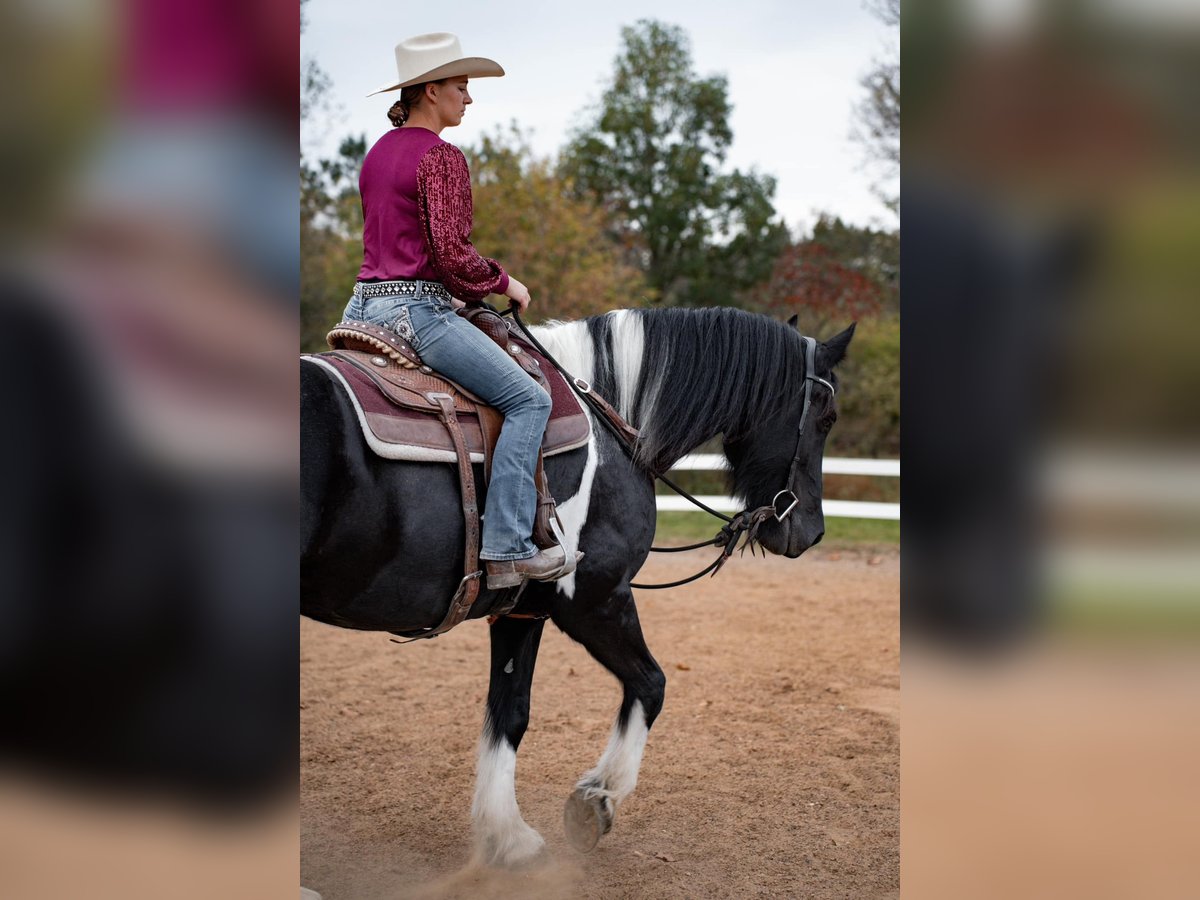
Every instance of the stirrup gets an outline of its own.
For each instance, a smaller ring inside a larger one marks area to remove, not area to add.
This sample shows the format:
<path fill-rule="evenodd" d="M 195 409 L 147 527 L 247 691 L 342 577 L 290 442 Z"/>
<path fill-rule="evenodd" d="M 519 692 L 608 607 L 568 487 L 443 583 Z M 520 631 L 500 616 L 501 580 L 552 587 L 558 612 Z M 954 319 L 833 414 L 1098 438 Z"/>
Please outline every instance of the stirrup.
<path fill-rule="evenodd" d="M 555 580 L 574 572 L 579 561 L 583 556 L 582 552 L 577 552 L 574 548 L 569 546 L 556 510 L 549 520 L 550 529 L 559 547 L 564 551 L 564 564 L 554 576 Z"/>

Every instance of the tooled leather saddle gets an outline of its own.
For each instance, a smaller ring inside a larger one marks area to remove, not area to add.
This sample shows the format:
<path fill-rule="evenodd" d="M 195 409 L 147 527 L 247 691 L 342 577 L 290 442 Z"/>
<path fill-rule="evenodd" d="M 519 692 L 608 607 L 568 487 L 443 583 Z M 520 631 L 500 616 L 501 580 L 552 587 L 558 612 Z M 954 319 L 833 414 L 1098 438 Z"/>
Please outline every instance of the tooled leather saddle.
<path fill-rule="evenodd" d="M 423 363 L 410 343 L 393 331 L 381 326 L 348 321 L 340 323 L 326 337 L 333 351 L 316 355 L 319 360 L 333 365 L 353 397 L 365 437 L 374 452 L 383 458 L 417 461 L 455 461 L 455 453 L 449 434 L 433 417 L 438 411 L 425 396 L 430 392 L 451 391 L 473 463 L 484 462 L 489 475 L 491 458 L 501 418 L 498 412 L 464 388 L 450 381 Z M 502 346 L 523 369 L 552 395 L 552 409 L 541 447 L 547 457 L 586 445 L 590 435 L 589 423 L 568 383 L 524 338 L 509 331 L 506 321 L 487 308 L 477 308 L 460 313 Z"/>
<path fill-rule="evenodd" d="M 503 420 L 499 412 L 468 391 L 425 365 L 409 342 L 392 330 L 363 322 L 342 321 L 326 336 L 331 351 L 304 357 L 326 368 L 343 386 L 354 407 L 367 444 L 380 457 L 401 460 L 456 463 L 459 475 L 466 543 L 464 576 L 441 625 L 406 637 L 434 637 L 465 620 L 477 596 L 481 571 L 478 567 L 480 532 L 473 463 L 483 463 L 485 481 L 490 475 L 492 458 Z M 590 422 L 561 374 L 496 312 L 486 307 L 472 307 L 457 311 L 506 350 L 522 368 L 551 394 L 552 407 L 534 477 L 538 495 L 533 541 L 542 549 L 562 542 L 562 532 L 543 468 L 543 457 L 583 447 L 590 438 Z M 513 608 L 518 592 L 514 591 L 508 609 Z"/>

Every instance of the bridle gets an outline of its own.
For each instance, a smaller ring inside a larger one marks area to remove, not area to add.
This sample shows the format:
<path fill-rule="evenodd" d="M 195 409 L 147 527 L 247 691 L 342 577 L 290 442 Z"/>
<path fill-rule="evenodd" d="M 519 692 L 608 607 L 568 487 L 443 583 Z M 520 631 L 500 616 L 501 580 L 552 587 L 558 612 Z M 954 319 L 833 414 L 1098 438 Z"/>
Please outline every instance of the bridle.
<path fill-rule="evenodd" d="M 773 498 L 770 506 L 776 521 L 782 523 L 798 504 L 799 500 L 791 487 L 795 482 L 795 477 L 801 460 L 802 446 L 804 428 L 812 402 L 812 383 L 816 382 L 825 386 L 830 390 L 831 396 L 836 397 L 836 390 L 832 383 L 816 375 L 815 361 L 816 339 L 808 337 L 801 337 L 805 350 L 805 364 L 804 393 L 802 410 L 797 430 L 796 446 L 785 485 Z M 781 497 L 790 497 L 790 502 L 782 512 L 779 511 L 779 502 Z"/>
<path fill-rule="evenodd" d="M 715 574 L 733 553 L 744 535 L 746 540 L 740 544 L 743 553 L 748 546 L 753 551 L 759 526 L 771 517 L 782 524 L 800 502 L 791 487 L 800 463 L 804 429 L 812 402 L 812 382 L 825 385 L 835 397 L 837 392 L 832 384 L 816 374 L 815 358 L 817 343 L 815 338 L 801 336 L 805 359 L 804 393 L 801 415 L 797 429 L 796 446 L 785 487 L 775 494 L 770 505 L 743 511 L 731 518 L 711 508 L 677 485 L 663 473 L 653 475 L 692 504 L 727 523 L 713 539 L 699 543 L 677 547 L 650 547 L 651 552 L 683 552 L 707 546 L 721 546 L 722 552 L 708 567 L 693 575 L 675 582 L 654 585 L 630 583 L 629 587 L 641 589 L 665 589 L 686 584 L 710 573 Z M 527 328 L 516 307 L 511 306 L 500 314 L 510 315 L 524 336 L 561 374 L 583 403 L 587 405 L 630 458 L 636 458 L 631 437 L 636 440 L 637 433 L 604 398 L 600 397 L 589 384 L 566 371 Z M 779 510 L 780 497 L 788 504 L 784 510 Z"/>

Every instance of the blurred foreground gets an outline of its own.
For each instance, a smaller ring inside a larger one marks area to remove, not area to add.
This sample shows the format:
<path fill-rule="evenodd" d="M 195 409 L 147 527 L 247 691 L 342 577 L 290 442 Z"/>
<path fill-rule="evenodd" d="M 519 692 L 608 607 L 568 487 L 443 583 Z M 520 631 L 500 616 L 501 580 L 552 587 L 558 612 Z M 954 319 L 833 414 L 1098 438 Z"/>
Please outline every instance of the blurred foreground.
<path fill-rule="evenodd" d="M 296 100 L 298 13 L 295 3 L 180 2 L 165 4 L 131 0 L 123 3 L 7 5 L 3 11 L 5 160 L 0 218 L 0 318 L 10 342 L 0 367 L 0 399 L 6 412 L 0 539 L 3 623 L 0 627 L 0 845 L 0 895 L 27 897 L 262 897 L 295 894 L 296 668 L 296 571 L 293 548 L 296 472 Z"/>
<path fill-rule="evenodd" d="M 1200 872 L 1194 848 L 1200 792 L 1193 764 L 1200 749 L 1200 472 L 1196 325 L 1200 224 L 1199 107 L 1194 103 L 1200 19 L 1183 5 L 1112 3 L 1034 4 L 913 2 L 904 8 L 904 352 L 905 478 L 903 886 L 911 897 L 1180 897 L 1194 895 Z"/>
<path fill-rule="evenodd" d="M 903 705 L 901 881 L 904 896 L 929 898 L 1181 898 L 1194 896 L 1200 873 L 1194 842 L 1200 830 L 1195 767 L 1200 735 L 1196 691 L 1200 662 L 1193 649 L 1074 645 L 1058 640 L 982 666 L 910 653 L 906 648 L 902 665 Z"/>

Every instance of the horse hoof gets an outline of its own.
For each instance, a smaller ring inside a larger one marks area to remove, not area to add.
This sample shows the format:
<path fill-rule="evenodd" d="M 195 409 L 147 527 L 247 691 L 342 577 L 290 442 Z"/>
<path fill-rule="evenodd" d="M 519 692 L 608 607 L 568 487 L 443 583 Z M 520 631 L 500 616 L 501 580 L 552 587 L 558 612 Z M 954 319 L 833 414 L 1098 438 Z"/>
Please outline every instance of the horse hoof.
<path fill-rule="evenodd" d="M 607 832 L 611 826 L 611 820 L 606 814 L 603 798 L 596 797 L 587 798 L 584 789 L 576 789 L 567 799 L 564 810 L 564 827 L 568 840 L 575 849 L 581 852 L 589 852 L 595 848 L 601 836 Z"/>

